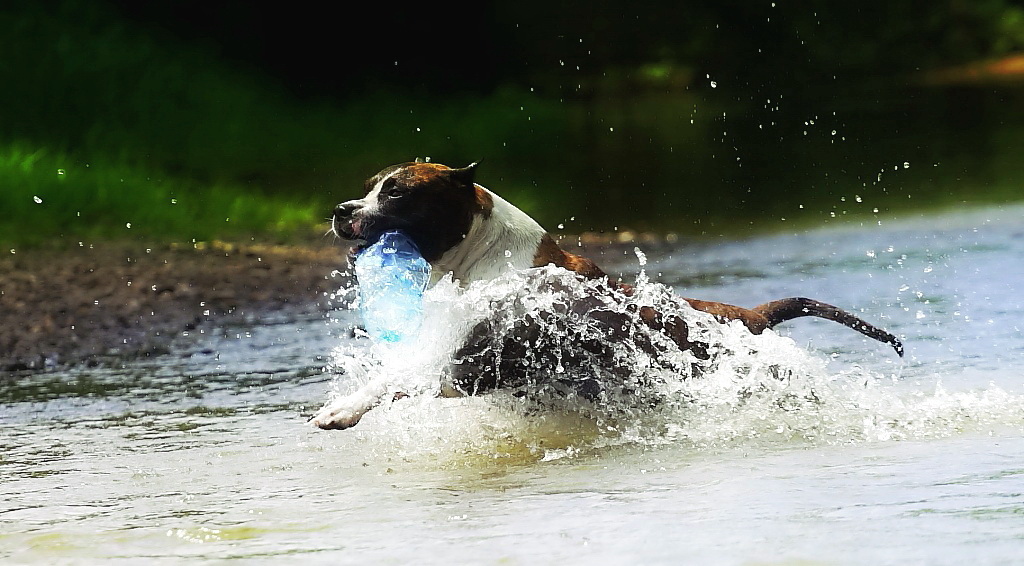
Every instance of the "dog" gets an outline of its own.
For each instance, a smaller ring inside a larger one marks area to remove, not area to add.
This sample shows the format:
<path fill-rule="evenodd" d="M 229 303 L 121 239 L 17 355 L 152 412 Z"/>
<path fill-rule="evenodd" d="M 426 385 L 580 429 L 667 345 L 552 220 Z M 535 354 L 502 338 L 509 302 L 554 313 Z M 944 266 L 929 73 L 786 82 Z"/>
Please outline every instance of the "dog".
<path fill-rule="evenodd" d="M 495 279 L 510 271 L 532 271 L 519 294 L 566 293 L 566 300 L 556 301 L 545 310 L 515 317 L 516 298 L 493 308 L 495 314 L 477 324 L 453 356 L 455 362 L 441 394 L 471 395 L 503 387 L 535 387 L 524 369 L 529 363 L 588 368 L 603 367 L 621 379 L 623 351 L 616 345 L 627 344 L 626 356 L 643 355 L 659 364 L 659 351 L 667 347 L 691 353 L 694 360 L 708 360 L 710 344 L 693 338 L 683 317 L 630 301 L 635 288 L 612 279 L 592 260 L 563 250 L 539 223 L 506 200 L 475 182 L 477 163 L 459 169 L 418 160 L 387 167 L 366 181 L 364 197 L 338 204 L 332 213 L 332 231 L 343 240 L 373 242 L 386 231 L 401 230 L 411 238 L 432 268 L 432 283 L 449 274 L 461 284 Z M 812 316 L 834 321 L 892 346 L 901 358 L 904 347 L 898 338 L 833 305 L 798 297 L 772 301 L 749 309 L 722 303 L 679 297 L 678 301 L 724 324 L 739 320 L 753 335 L 797 317 Z M 390 392 L 387 383 L 372 379 L 357 391 L 325 405 L 310 421 L 322 429 L 344 429 L 356 425 L 362 416 L 390 395 L 399 398 L 405 394 Z M 596 398 L 605 386 L 588 376 L 572 381 L 570 388 L 585 397 Z M 558 274 L 582 281 L 585 285 L 569 285 Z M 579 340 L 578 347 L 568 348 L 564 337 Z"/>

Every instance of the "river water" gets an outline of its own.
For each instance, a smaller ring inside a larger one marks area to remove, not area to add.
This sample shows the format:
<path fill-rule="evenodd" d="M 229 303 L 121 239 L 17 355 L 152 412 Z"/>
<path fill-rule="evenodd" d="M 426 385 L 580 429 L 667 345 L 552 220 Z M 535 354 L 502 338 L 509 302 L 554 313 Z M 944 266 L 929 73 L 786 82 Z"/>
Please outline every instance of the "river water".
<path fill-rule="evenodd" d="M 328 432 L 310 429 L 305 420 L 335 392 L 350 390 L 360 376 L 351 367 L 371 354 L 365 340 L 352 337 L 353 313 L 347 309 L 209 330 L 182 342 L 167 356 L 130 363 L 122 369 L 86 368 L 28 376 L 7 385 L 0 414 L 0 562 L 7 563 L 357 563 L 431 563 L 964 564 L 1018 564 L 1024 561 L 1024 327 L 1024 206 L 1002 206 L 895 219 L 870 218 L 837 226 L 736 240 L 618 249 L 599 258 L 605 269 L 632 278 L 640 272 L 689 296 L 747 305 L 785 296 L 809 296 L 846 307 L 905 338 L 906 357 L 833 323 L 802 318 L 757 338 L 726 332 L 721 339 L 738 354 L 707 377 L 673 384 L 685 402 L 622 408 L 614 416 L 560 407 L 527 407 L 501 395 L 459 399 L 411 397 L 373 411 L 354 429 Z M 431 298 L 454 309 L 481 296 Z"/>

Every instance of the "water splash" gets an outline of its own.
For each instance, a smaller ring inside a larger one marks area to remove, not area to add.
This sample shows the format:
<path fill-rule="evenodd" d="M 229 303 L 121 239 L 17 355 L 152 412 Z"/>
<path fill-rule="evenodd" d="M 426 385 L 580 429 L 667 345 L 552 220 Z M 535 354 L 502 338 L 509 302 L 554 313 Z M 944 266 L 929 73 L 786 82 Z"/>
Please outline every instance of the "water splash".
<path fill-rule="evenodd" d="M 938 383 L 908 384 L 896 373 L 859 368 L 831 371 L 827 361 L 770 330 L 754 337 L 738 322 L 723 325 L 679 302 L 668 287 L 649 281 L 642 270 L 633 297 L 603 298 L 596 307 L 631 321 L 624 333 L 659 347 L 658 357 L 593 322 L 594 315 L 572 310 L 573 303 L 594 295 L 602 282 L 585 281 L 554 267 L 478 282 L 463 288 L 447 277 L 426 293 L 422 331 L 416 340 L 388 347 L 368 346 L 362 341 L 348 341 L 335 352 L 334 364 L 344 375 L 338 381 L 340 391 L 382 374 L 393 388 L 413 395 L 371 411 L 353 432 L 377 454 L 460 466 L 507 465 L 577 458 L 615 446 L 653 446 L 669 444 L 704 451 L 740 445 L 844 444 L 933 438 L 1024 424 L 1024 397 L 992 386 L 978 391 L 948 391 Z M 495 346 L 514 336 L 524 319 L 543 326 L 545 334 L 528 336 L 525 379 L 492 393 L 455 399 L 437 397 L 451 377 L 453 357 L 471 331 L 486 319 Z M 687 323 L 691 337 L 709 345 L 707 359 L 679 349 L 663 335 L 637 323 L 637 305 L 653 305 L 664 313 L 678 315 Z M 613 357 L 612 367 L 597 367 L 592 356 L 594 339 L 606 340 L 599 355 Z M 580 392 L 580 381 L 597 378 L 605 384 L 599 394 Z"/>

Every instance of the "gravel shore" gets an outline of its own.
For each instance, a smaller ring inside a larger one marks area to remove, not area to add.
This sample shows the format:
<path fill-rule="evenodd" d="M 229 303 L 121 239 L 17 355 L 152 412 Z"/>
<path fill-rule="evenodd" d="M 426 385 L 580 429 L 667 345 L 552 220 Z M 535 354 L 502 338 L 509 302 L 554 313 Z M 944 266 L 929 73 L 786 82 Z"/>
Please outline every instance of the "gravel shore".
<path fill-rule="evenodd" d="M 0 253 L 0 372 L 37 371 L 77 364 L 89 365 L 167 352 L 172 339 L 193 328 L 238 320 L 256 323 L 263 314 L 302 313 L 333 308 L 327 296 L 352 282 L 338 272 L 347 270 L 347 245 L 324 239 L 295 245 L 237 244 L 216 241 L 184 244 L 89 243 L 56 249 L 6 249 Z M 678 246 L 676 237 L 623 231 L 613 234 L 590 233 L 558 237 L 561 244 L 598 261 L 603 266 L 618 262 L 639 243 L 649 250 L 665 245 Z"/>
<path fill-rule="evenodd" d="M 159 354 L 183 331 L 231 317 L 259 318 L 260 314 L 285 310 L 327 309 L 327 297 L 345 282 L 335 271 L 345 269 L 345 247 L 329 243 L 287 246 L 211 242 L 182 245 L 151 246 L 122 243 L 88 243 L 62 250 L 4 250 L 0 258 L 0 371 L 8 372 L 45 369 L 75 364 L 94 364 L 106 359 Z"/>

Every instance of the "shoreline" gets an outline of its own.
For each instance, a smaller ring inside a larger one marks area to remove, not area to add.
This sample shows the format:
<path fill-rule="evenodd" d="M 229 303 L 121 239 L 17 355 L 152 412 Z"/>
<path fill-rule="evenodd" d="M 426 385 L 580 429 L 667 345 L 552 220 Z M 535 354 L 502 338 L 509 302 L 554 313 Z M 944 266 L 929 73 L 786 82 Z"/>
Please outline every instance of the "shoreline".
<path fill-rule="evenodd" d="M 292 312 L 291 316 L 334 309 L 329 296 L 351 283 L 346 256 L 349 248 L 343 241 L 310 239 L 287 245 L 215 241 L 184 244 L 106 241 L 54 248 L 7 249 L 0 256 L 0 376 L 53 371 L 80 366 L 91 367 L 168 353 L 172 342 L 187 331 L 237 321 L 257 325 L 260 317 Z M 637 245 L 647 248 L 686 245 L 678 236 L 624 230 L 614 233 L 554 234 L 563 247 L 580 247 L 596 260 L 608 253 L 617 256 Z"/>
<path fill-rule="evenodd" d="M 121 242 L 101 242 L 72 248 L 22 251 L 0 255 L 0 373 L 41 372 L 79 365 L 99 365 L 105 360 L 164 354 L 173 339 L 194 328 L 235 318 L 252 318 L 288 310 L 303 312 L 328 309 L 326 298 L 347 281 L 339 272 L 346 269 L 346 246 L 330 243 L 288 245 L 238 244 L 215 241 L 184 245 L 174 244 L 151 245 Z"/>

